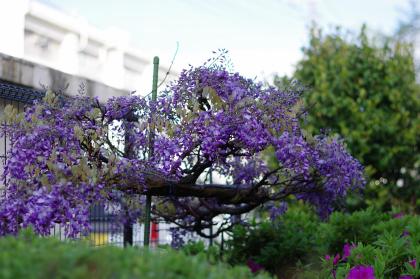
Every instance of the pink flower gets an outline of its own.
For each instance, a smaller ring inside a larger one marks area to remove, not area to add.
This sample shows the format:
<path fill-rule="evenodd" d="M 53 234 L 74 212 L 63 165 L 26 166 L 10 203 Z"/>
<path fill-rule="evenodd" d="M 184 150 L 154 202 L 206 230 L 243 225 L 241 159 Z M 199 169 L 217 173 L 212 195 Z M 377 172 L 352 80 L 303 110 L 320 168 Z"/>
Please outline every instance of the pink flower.
<path fill-rule="evenodd" d="M 340 254 L 336 254 L 336 255 L 333 259 L 333 264 L 334 266 L 338 264 L 340 260 Z M 326 261 L 330 261 L 331 260 L 331 256 L 329 255 L 325 255 L 325 259 Z"/>
<path fill-rule="evenodd" d="M 250 258 L 249 260 L 248 258 L 247 265 L 250 269 L 252 273 L 255 273 L 264 268 L 263 267 L 263 266 L 257 263 L 253 260 Z"/>
<path fill-rule="evenodd" d="M 355 244 L 351 244 L 351 245 L 346 243 L 343 248 L 343 253 L 342 260 L 346 260 L 351 254 L 351 250 L 357 246 Z"/>
<path fill-rule="evenodd" d="M 338 264 L 340 259 L 340 254 L 336 254 L 336 255 L 333 260 L 333 264 L 334 266 Z"/>
<path fill-rule="evenodd" d="M 400 212 L 395 214 L 394 213 L 393 218 L 398 219 L 403 217 L 404 215 L 404 213 L 402 212 Z"/>
<path fill-rule="evenodd" d="M 340 254 L 336 254 L 336 255 L 333 259 L 333 266 L 331 272 L 333 276 L 334 279 L 336 278 L 336 272 L 337 264 L 339 263 L 340 259 Z M 326 255 L 325 258 L 326 261 L 330 261 L 331 260 L 331 256 L 330 255 Z"/>
<path fill-rule="evenodd" d="M 366 266 L 358 265 L 360 266 L 356 266 L 351 269 L 347 277 L 347 279 L 375 279 L 374 272 L 374 270 L 372 266 Z"/>
<path fill-rule="evenodd" d="M 416 259 L 412 259 L 414 260 L 409 261 L 409 264 L 414 268 L 416 268 L 416 263 L 417 265 Z"/>

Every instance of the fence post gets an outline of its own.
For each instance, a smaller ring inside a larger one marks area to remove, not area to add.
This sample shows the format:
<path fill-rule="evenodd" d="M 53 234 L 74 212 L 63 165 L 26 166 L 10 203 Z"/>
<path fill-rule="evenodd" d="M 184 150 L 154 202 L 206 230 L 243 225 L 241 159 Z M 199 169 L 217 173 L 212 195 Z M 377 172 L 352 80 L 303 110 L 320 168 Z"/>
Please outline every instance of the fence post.
<path fill-rule="evenodd" d="M 212 219 L 209 221 L 211 222 L 209 230 L 210 239 L 209 240 L 209 246 L 212 246 L 213 244 L 213 230 Z M 209 174 L 209 183 L 212 184 L 213 184 L 212 167 L 210 167 Z"/>
<path fill-rule="evenodd" d="M 132 246 L 133 244 L 133 225 L 129 219 L 129 214 L 127 210 L 126 210 L 125 214 L 126 219 L 123 228 L 123 243 L 124 247 Z"/>
<path fill-rule="evenodd" d="M 144 235 L 144 246 L 149 246 L 150 240 L 150 230 L 151 208 L 151 195 L 147 193 L 146 197 L 145 212 Z M 153 72 L 152 95 L 152 101 L 156 101 L 157 97 L 158 69 L 159 71 L 159 57 L 155 56 L 153 60 Z M 153 120 L 153 115 L 152 113 L 151 118 L 149 138 L 149 160 L 153 156 L 154 150 L 154 130 L 155 126 Z"/>
<path fill-rule="evenodd" d="M 131 219 L 130 218 L 129 210 L 124 200 L 121 201 L 121 205 L 123 208 L 125 217 L 124 215 L 123 234 L 123 246 L 125 247 L 132 246 L 133 244 L 133 224 Z M 129 158 L 133 155 L 128 143 L 129 143 L 129 141 L 131 130 L 130 130 L 128 125 L 124 125 L 125 132 L 125 136 L 124 143 L 125 141 L 124 152 L 126 157 Z"/>

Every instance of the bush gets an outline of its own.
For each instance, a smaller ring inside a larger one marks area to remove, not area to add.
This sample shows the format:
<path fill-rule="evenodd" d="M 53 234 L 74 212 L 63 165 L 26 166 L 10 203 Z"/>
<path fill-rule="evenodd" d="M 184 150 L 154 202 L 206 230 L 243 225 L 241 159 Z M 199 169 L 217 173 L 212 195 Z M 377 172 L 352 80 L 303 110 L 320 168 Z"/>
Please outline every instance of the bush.
<path fill-rule="evenodd" d="M 244 263 L 251 259 L 273 274 L 281 278 L 348 278 L 350 270 L 368 272 L 373 271 L 377 279 L 382 278 L 398 278 L 403 275 L 409 275 L 413 278 L 420 278 L 419 264 L 413 265 L 414 261 L 420 260 L 420 217 L 416 215 L 387 214 L 371 209 L 355 212 L 351 214 L 339 213 L 332 214 L 327 222 L 321 222 L 317 217 L 306 210 L 295 208 L 290 210 L 273 222 L 267 221 L 247 227 L 235 227 L 233 237 L 229 242 L 228 259 L 231 264 Z"/>
<path fill-rule="evenodd" d="M 348 251 L 347 255 L 344 254 L 337 257 L 327 257 L 323 264 L 323 269 L 319 272 L 308 271 L 303 278 L 354 278 L 348 275 L 352 269 L 354 271 L 361 267 L 367 268 L 371 269 L 376 278 L 420 278 L 420 269 L 418 261 L 420 258 L 420 218 L 417 216 L 406 216 L 398 219 L 392 219 L 373 226 L 378 234 L 377 239 L 373 242 L 368 244 L 364 244 L 360 242 Z"/>
<path fill-rule="evenodd" d="M 196 256 L 198 255 L 206 257 L 207 261 L 210 263 L 216 263 L 220 261 L 222 261 L 221 254 L 221 250 L 220 252 L 219 246 L 215 245 L 207 247 L 206 246 L 203 241 L 189 241 L 183 246 L 182 247 L 180 251 L 184 253 L 189 256 Z"/>
<path fill-rule="evenodd" d="M 328 251 L 334 254 L 340 252 L 346 243 L 356 243 L 360 242 L 366 244 L 374 242 L 377 238 L 377 234 L 378 232 L 374 225 L 386 220 L 390 219 L 390 215 L 379 212 L 369 207 L 367 210 L 357 211 L 351 214 L 348 214 L 340 212 L 336 212 L 331 215 L 328 223 L 322 224 L 324 241 L 328 244 Z"/>
<path fill-rule="evenodd" d="M 0 278 L 6 279 L 24 278 L 28 279 L 37 278 L 140 278 L 248 278 L 255 278 L 246 267 L 229 267 L 221 263 L 210 265 L 203 256 L 189 256 L 175 251 L 163 250 L 151 251 L 133 248 L 123 249 L 115 247 L 94 248 L 82 243 L 76 243 L 62 242 L 56 239 L 35 237 L 31 232 L 25 231 L 17 237 L 8 237 L 0 238 Z M 256 278 L 269 278 L 263 274 L 259 274 Z"/>
<path fill-rule="evenodd" d="M 325 252 L 325 247 L 320 241 L 319 219 L 313 214 L 309 212 L 295 209 L 291 209 L 273 223 L 269 222 L 264 222 L 258 225 L 254 224 L 248 228 L 241 226 L 237 226 L 233 232 L 233 237 L 228 243 L 228 261 L 232 264 L 242 264 L 251 260 L 261 265 L 267 270 L 274 274 L 285 276 L 290 279 L 292 274 L 296 272 L 296 262 L 308 263 L 312 260 L 316 260 L 319 255 Z"/>

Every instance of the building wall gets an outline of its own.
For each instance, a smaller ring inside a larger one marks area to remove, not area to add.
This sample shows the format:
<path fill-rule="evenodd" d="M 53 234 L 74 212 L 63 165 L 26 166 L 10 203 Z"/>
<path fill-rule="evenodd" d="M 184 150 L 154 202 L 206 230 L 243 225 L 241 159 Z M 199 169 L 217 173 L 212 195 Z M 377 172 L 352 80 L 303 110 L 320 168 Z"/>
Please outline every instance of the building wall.
<path fill-rule="evenodd" d="M 72 96 L 78 94 L 79 90 L 83 87 L 88 95 L 98 97 L 100 101 L 105 102 L 109 97 L 128 95 L 130 92 L 126 90 L 117 89 L 99 82 L 86 78 L 80 76 L 72 75 L 32 62 L 23 59 L 19 59 L 8 55 L 0 54 L 0 80 L 6 81 L 15 84 L 41 90 L 50 89 L 54 91 L 59 91 L 67 95 Z"/>
<path fill-rule="evenodd" d="M 5 11 L 0 18 L 0 35 L 2 39 L 0 46 L 0 52 L 9 55 L 52 68 L 68 74 L 83 77 L 121 90 L 132 91 L 144 94 L 150 91 L 151 83 L 153 56 L 130 45 L 127 32 L 113 28 L 103 30 L 96 28 L 80 17 L 73 16 L 63 11 L 39 2 L 31 0 L 0 0 L 0 10 Z M 162 64 L 159 72 L 166 73 L 169 68 Z M 169 76 L 168 81 L 175 78 L 176 71 Z M 160 78 L 164 77 L 163 73 Z"/>

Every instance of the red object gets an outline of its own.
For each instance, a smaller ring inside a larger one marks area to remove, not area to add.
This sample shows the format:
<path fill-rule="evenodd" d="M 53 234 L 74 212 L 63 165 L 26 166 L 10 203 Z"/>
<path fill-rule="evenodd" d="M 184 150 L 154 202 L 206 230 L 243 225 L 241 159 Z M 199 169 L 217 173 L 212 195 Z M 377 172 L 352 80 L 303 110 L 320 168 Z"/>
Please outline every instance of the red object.
<path fill-rule="evenodd" d="M 159 238 L 159 233 L 158 224 L 156 223 L 152 223 L 151 230 L 151 242 L 154 243 L 158 244 Z"/>

